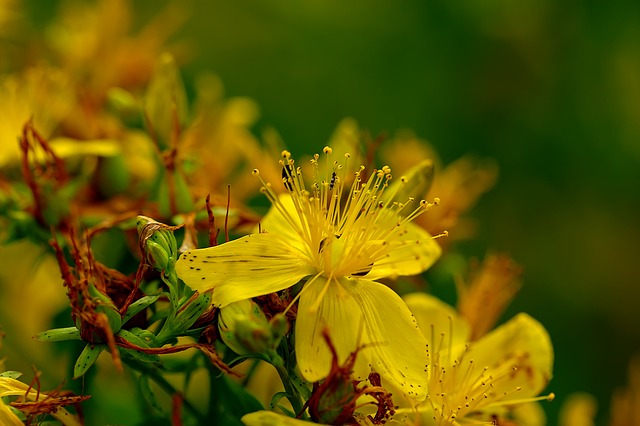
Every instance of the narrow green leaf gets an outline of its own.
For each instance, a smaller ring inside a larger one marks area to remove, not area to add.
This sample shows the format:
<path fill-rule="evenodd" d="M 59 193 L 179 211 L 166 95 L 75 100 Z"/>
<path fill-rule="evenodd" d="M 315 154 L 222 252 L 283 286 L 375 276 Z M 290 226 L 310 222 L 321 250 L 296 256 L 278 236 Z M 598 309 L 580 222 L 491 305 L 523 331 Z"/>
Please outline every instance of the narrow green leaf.
<path fill-rule="evenodd" d="M 221 376 L 215 379 L 212 385 L 213 399 L 216 403 L 210 407 L 210 416 L 219 419 L 224 419 L 224 425 L 243 425 L 239 418 L 248 413 L 264 409 L 259 401 L 244 388 L 239 384 L 231 379 L 227 376 Z"/>
<path fill-rule="evenodd" d="M 41 332 L 34 336 L 34 338 L 40 341 L 46 341 L 53 342 L 58 341 L 77 340 L 81 340 L 80 333 L 78 329 L 74 326 L 70 327 L 53 329 Z"/>
<path fill-rule="evenodd" d="M 156 295 L 151 295 L 145 296 L 130 305 L 128 309 L 123 318 L 123 324 L 130 320 L 134 316 L 154 303 L 159 299 L 161 295 L 160 294 Z"/>
<path fill-rule="evenodd" d="M 151 408 L 155 415 L 164 416 L 165 414 L 163 411 L 161 406 L 157 400 L 156 396 L 152 389 L 151 389 L 149 377 L 145 375 L 140 375 L 138 382 L 139 388 L 144 399 Z"/>
<path fill-rule="evenodd" d="M 148 353 L 136 350 L 120 347 L 119 350 L 136 360 L 145 363 L 150 363 L 158 365 L 163 364 L 158 354 Z M 125 329 L 121 329 L 118 335 L 129 342 L 137 346 L 144 348 L 150 348 L 149 343 L 137 335 Z"/>
<path fill-rule="evenodd" d="M 16 371 L 5 371 L 1 373 L 0 372 L 0 377 L 5 378 L 17 379 L 22 376 L 23 373 Z"/>
<path fill-rule="evenodd" d="M 74 367 L 74 379 L 78 378 L 85 374 L 88 370 L 95 362 L 100 354 L 106 347 L 106 345 L 95 345 L 87 343 L 77 360 Z"/>

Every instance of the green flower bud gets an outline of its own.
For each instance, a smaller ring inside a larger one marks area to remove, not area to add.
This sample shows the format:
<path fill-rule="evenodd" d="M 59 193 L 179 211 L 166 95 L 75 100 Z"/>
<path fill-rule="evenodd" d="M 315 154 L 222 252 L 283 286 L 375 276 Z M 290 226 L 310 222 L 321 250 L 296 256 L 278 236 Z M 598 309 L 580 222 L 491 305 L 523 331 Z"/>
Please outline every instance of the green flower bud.
<path fill-rule="evenodd" d="M 269 321 L 259 306 L 253 300 L 248 299 L 233 303 L 220 309 L 219 320 L 219 329 L 221 337 L 226 345 L 239 355 L 260 354 L 267 354 L 276 348 L 288 330 L 288 323 L 284 315 L 278 314 Z"/>
<path fill-rule="evenodd" d="M 314 419 L 323 424 L 344 424 L 343 422 L 345 417 L 350 418 L 355 407 L 355 392 L 353 383 L 348 379 L 343 382 L 332 383 L 332 386 L 325 392 L 321 393 L 318 399 L 316 408 L 314 406 Z"/>
<path fill-rule="evenodd" d="M 107 90 L 106 97 L 107 105 L 122 117 L 129 118 L 133 117 L 134 115 L 139 116 L 140 112 L 140 106 L 134 95 L 130 92 L 122 88 L 117 87 L 113 87 Z"/>
<path fill-rule="evenodd" d="M 163 224 L 145 216 L 138 216 L 137 223 L 137 227 L 141 252 L 145 257 L 147 262 L 155 269 L 161 272 L 169 270 L 173 270 L 177 256 L 177 243 L 173 233 L 174 227 Z"/>
<path fill-rule="evenodd" d="M 173 58 L 169 53 L 165 53 L 159 59 L 145 95 L 143 106 L 147 123 L 150 128 L 150 133 L 155 135 L 161 149 L 167 149 L 170 145 L 172 134 L 175 130 L 176 121 L 180 128 L 184 128 L 188 120 L 187 98 L 182 78 Z"/>

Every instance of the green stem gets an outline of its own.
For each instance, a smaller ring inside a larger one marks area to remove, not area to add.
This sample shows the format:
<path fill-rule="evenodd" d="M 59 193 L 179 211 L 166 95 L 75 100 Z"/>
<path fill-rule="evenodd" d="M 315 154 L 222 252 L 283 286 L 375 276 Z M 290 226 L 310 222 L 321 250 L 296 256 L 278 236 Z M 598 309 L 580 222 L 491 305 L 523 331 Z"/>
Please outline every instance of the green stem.
<path fill-rule="evenodd" d="M 161 278 L 169 288 L 170 292 L 170 299 L 172 311 L 170 312 L 175 313 L 178 308 L 178 302 L 182 296 L 178 278 L 177 274 L 173 268 L 166 271 L 161 274 Z"/>
<path fill-rule="evenodd" d="M 296 415 L 299 415 L 302 411 L 303 404 L 302 399 L 300 394 L 296 388 L 292 383 L 289 377 L 288 371 L 286 367 L 281 363 L 275 363 L 274 365 L 279 375 L 284 386 L 287 397 L 291 404 Z"/>
<path fill-rule="evenodd" d="M 199 423 L 203 422 L 206 420 L 204 416 L 185 398 L 183 393 L 177 389 L 163 377 L 158 372 L 155 368 L 149 367 L 143 364 L 127 360 L 126 363 L 132 368 L 140 373 L 148 376 L 163 390 L 169 395 L 173 395 L 177 393 L 183 396 L 182 403 L 184 407 L 188 410 L 198 419 Z"/>

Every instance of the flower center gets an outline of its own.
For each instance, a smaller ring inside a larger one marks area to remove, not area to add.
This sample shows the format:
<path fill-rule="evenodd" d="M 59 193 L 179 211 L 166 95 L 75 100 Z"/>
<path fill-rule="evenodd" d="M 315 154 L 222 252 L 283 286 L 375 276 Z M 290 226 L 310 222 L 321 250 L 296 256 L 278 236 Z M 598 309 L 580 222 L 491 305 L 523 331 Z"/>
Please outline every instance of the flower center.
<path fill-rule="evenodd" d="M 529 354 L 525 351 L 505 353 L 501 358 L 496 356 L 496 362 L 491 365 L 479 365 L 469 356 L 473 343 L 465 344 L 463 351 L 452 347 L 453 323 L 450 322 L 450 333 L 443 333 L 439 336 L 434 336 L 433 329 L 428 350 L 429 400 L 437 424 L 449 424 L 458 419 L 472 415 L 476 412 L 492 407 L 519 405 L 527 402 L 554 399 L 554 394 L 530 398 L 513 398 L 522 388 L 516 384 L 516 377 L 522 374 L 531 374 L 530 369 Z"/>
<path fill-rule="evenodd" d="M 374 169 L 370 176 L 366 176 L 364 166 L 360 166 L 352 175 L 347 174 L 350 155 L 345 153 L 345 166 L 331 159 L 332 149 L 326 146 L 323 151 L 326 157 L 324 167 L 320 166 L 320 157 L 317 153 L 310 161 L 313 167 L 314 181 L 310 188 L 306 188 L 301 168 L 296 166 L 288 151 L 283 151 L 281 160 L 283 188 L 289 193 L 293 208 L 284 205 L 269 183 L 262 181 L 263 191 L 304 243 L 306 254 L 319 273 L 327 277 L 365 276 L 376 263 L 384 260 L 391 249 L 403 243 L 400 239 L 405 232 L 406 225 L 433 205 L 423 200 L 411 210 L 411 206 L 416 204 L 412 198 L 399 203 L 394 198 L 401 186 L 389 191 L 392 170 L 386 165 L 379 170 Z M 406 182 L 406 178 L 401 178 L 402 184 Z M 257 168 L 253 174 L 259 176 Z"/>

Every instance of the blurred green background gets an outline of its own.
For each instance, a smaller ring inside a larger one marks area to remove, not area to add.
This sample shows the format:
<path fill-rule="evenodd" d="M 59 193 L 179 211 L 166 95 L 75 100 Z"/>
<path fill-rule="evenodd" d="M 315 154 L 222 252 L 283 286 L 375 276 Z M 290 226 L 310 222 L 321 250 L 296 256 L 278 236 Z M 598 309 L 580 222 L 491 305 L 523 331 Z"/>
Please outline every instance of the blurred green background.
<path fill-rule="evenodd" d="M 188 87 L 203 70 L 220 75 L 228 96 L 248 96 L 258 102 L 262 116 L 254 129 L 257 134 L 267 125 L 275 127 L 293 152 L 315 152 L 323 147 L 339 120 L 350 115 L 374 136 L 408 127 L 434 145 L 446 163 L 468 153 L 495 158 L 500 166 L 500 181 L 472 212 L 480 223 L 478 239 L 458 245 L 463 254 L 482 257 L 488 249 L 508 252 L 525 268 L 523 288 L 505 316 L 525 310 L 547 326 L 556 350 L 555 376 L 547 390 L 557 393 L 556 402 L 544 404 L 551 424 L 555 424 L 561 404 L 569 393 L 582 390 L 595 395 L 599 403 L 599 424 L 605 424 L 610 396 L 615 388 L 626 383 L 627 362 L 640 351 L 640 284 L 637 271 L 640 246 L 640 1 L 601 2 L 589 0 L 494 0 L 320 1 L 221 1 L 191 0 L 191 17 L 173 39 L 188 39 L 191 49 L 182 70 Z M 60 2 L 31 1 L 27 3 L 35 27 L 45 24 Z M 143 23 L 166 2 L 146 0 L 135 2 L 136 22 Z"/>

